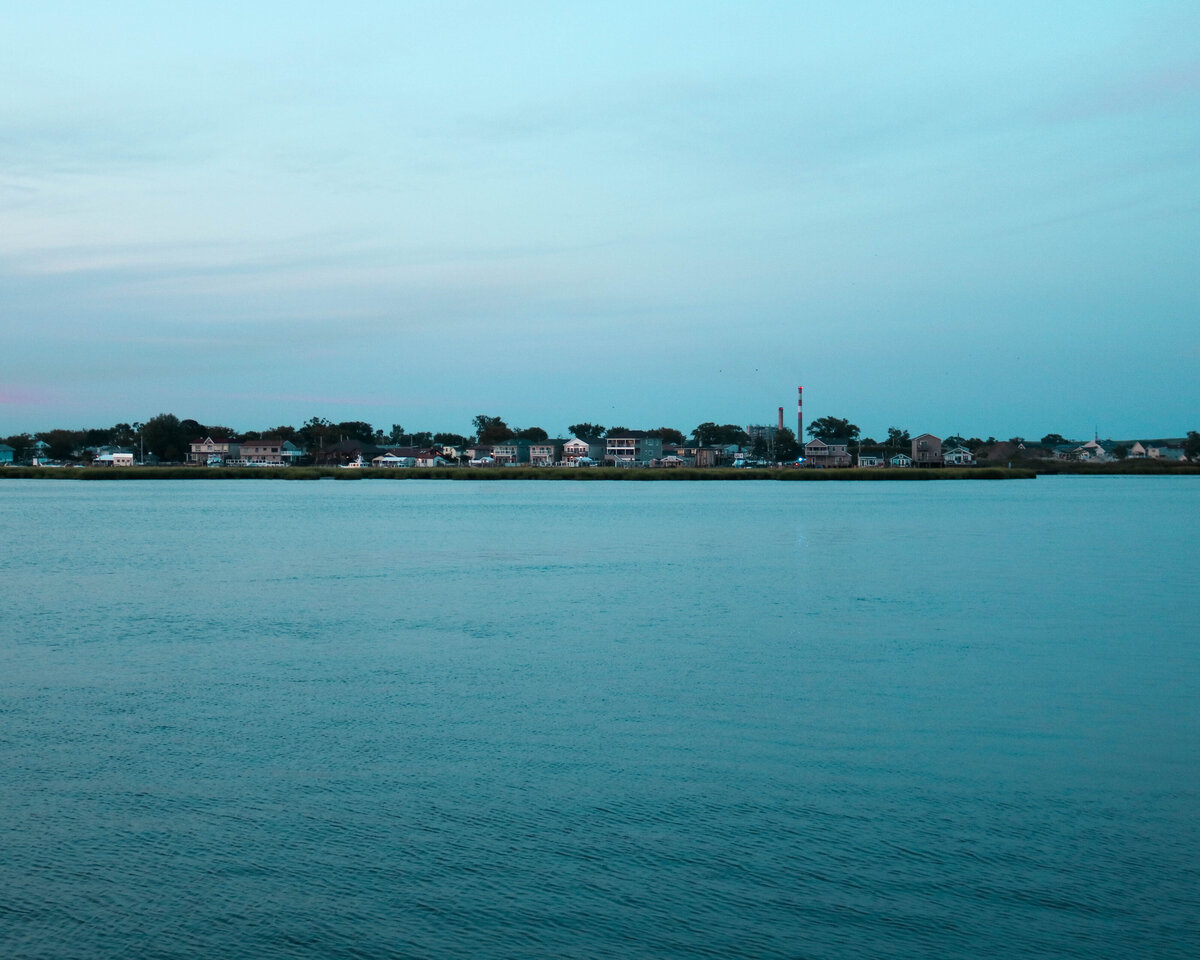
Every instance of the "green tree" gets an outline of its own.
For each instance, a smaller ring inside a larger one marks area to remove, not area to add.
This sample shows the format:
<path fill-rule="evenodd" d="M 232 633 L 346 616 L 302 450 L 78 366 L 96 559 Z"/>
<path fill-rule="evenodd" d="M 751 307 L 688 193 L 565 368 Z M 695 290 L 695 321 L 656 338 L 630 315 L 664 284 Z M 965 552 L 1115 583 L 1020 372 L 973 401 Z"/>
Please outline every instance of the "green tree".
<path fill-rule="evenodd" d="M 428 431 L 420 431 L 409 436 L 410 445 L 423 448 L 431 446 L 434 442 L 432 433 Z"/>
<path fill-rule="evenodd" d="M 1184 444 L 1184 452 L 1190 461 L 1200 459 L 1200 432 L 1194 431 L 1189 431 Z"/>
<path fill-rule="evenodd" d="M 297 438 L 297 429 L 289 425 L 280 425 L 262 432 L 263 437 L 277 437 L 282 440 L 296 442 Z"/>
<path fill-rule="evenodd" d="M 1116 446 L 1113 450 L 1113 455 L 1119 460 L 1123 460 L 1128 456 L 1129 450 L 1128 446 L 1122 444 Z"/>
<path fill-rule="evenodd" d="M 461 446 L 465 445 L 469 442 L 467 438 L 455 433 L 444 432 L 434 434 L 433 439 L 434 443 L 442 445 L 457 446 Z"/>
<path fill-rule="evenodd" d="M 685 437 L 683 433 L 675 428 L 667 427 L 661 427 L 648 431 L 648 435 L 658 437 L 665 443 L 671 443 L 681 445 L 685 443 Z"/>
<path fill-rule="evenodd" d="M 776 430 L 774 445 L 774 456 L 776 461 L 780 462 L 793 461 L 801 455 L 802 449 L 796 438 L 795 433 L 786 427 Z"/>
<path fill-rule="evenodd" d="M 304 423 L 298 432 L 299 445 L 305 449 L 311 451 L 323 448 L 325 446 L 338 442 L 340 435 L 337 427 L 324 418 L 319 418 L 314 416 Z"/>
<path fill-rule="evenodd" d="M 829 416 L 814 420 L 806 429 L 811 438 L 822 440 L 825 444 L 835 440 L 853 441 L 859 436 L 860 428 L 846 419 Z"/>
<path fill-rule="evenodd" d="M 369 444 L 374 442 L 374 430 L 370 423 L 362 421 L 344 421 L 335 425 L 340 438 L 343 438 Z"/>
<path fill-rule="evenodd" d="M 909 430 L 895 427 L 889 427 L 886 443 L 886 446 L 901 449 L 910 445 L 911 441 Z"/>
<path fill-rule="evenodd" d="M 189 442 L 195 435 L 186 430 L 183 423 L 173 414 L 163 413 L 149 419 L 142 428 L 142 439 L 146 452 L 154 454 L 162 461 L 184 461 L 189 449 Z"/>
<path fill-rule="evenodd" d="M 518 430 L 513 434 L 515 438 L 532 442 L 540 442 L 548 439 L 548 434 L 543 428 L 537 427 L 531 427 Z"/>
<path fill-rule="evenodd" d="M 38 434 L 36 436 L 48 445 L 47 456 L 54 460 L 66 460 L 72 457 L 76 448 L 84 441 L 86 435 L 81 431 L 73 431 L 62 429 L 55 429 Z"/>
<path fill-rule="evenodd" d="M 1056 433 L 1050 433 L 1041 438 L 1040 444 L 1044 446 L 1054 446 L 1067 444 L 1071 442 L 1060 434 Z"/>
<path fill-rule="evenodd" d="M 12 447 L 14 451 L 14 461 L 19 462 L 25 459 L 32 445 L 36 441 L 34 437 L 26 433 L 12 435 L 5 438 L 1 441 L 6 445 Z"/>
<path fill-rule="evenodd" d="M 571 425 L 567 428 L 574 437 L 585 440 L 596 439 L 604 436 L 606 429 L 603 425 L 587 422 L 583 422 Z"/>
<path fill-rule="evenodd" d="M 749 444 L 749 436 L 743 428 L 734 424 L 717 425 L 713 422 L 705 422 L 698 425 L 693 432 L 692 437 L 696 446 L 722 446 L 731 445 L 744 446 Z"/>
<path fill-rule="evenodd" d="M 512 431 L 501 417 L 480 414 L 473 418 L 472 422 L 476 430 L 478 442 L 482 444 L 492 444 L 501 443 L 513 436 Z"/>

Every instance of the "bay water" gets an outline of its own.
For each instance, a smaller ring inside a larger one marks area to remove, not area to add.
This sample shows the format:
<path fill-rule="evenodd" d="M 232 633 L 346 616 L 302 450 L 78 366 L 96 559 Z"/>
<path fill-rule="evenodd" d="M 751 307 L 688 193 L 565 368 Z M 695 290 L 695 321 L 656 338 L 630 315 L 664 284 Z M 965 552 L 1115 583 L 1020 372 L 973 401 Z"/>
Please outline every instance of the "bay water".
<path fill-rule="evenodd" d="M 12 958 L 756 957 L 1193 957 L 1200 954 L 1200 552 L 1196 540 L 1200 477 L 1048 477 L 1016 482 L 669 482 L 231 481 L 0 481 L 0 955 Z"/>

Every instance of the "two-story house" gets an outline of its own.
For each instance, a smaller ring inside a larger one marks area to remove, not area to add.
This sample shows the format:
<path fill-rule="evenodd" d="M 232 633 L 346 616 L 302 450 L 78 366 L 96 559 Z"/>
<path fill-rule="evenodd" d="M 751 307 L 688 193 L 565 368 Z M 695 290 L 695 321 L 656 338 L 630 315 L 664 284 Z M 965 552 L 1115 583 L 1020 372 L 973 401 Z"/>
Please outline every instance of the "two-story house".
<path fill-rule="evenodd" d="M 926 433 L 911 439 L 911 456 L 915 467 L 941 467 L 944 463 L 941 439 L 931 434 Z"/>
<path fill-rule="evenodd" d="M 605 439 L 605 460 L 614 463 L 637 463 L 646 464 L 662 457 L 662 437 L 650 436 L 646 431 L 636 430 L 626 430 L 615 433 L 610 432 Z"/>
<path fill-rule="evenodd" d="M 241 445 L 241 459 L 248 463 L 258 465 L 262 464 L 279 465 L 284 464 L 284 441 L 278 437 L 268 437 L 255 440 L 242 440 Z"/>
<path fill-rule="evenodd" d="M 187 459 L 187 463 L 206 465 L 218 465 L 223 464 L 228 460 L 241 458 L 241 443 L 235 438 L 214 439 L 210 437 L 206 438 L 192 441 Z"/>
<path fill-rule="evenodd" d="M 606 444 L 603 439 L 593 438 L 574 438 L 563 444 L 563 458 L 567 463 L 574 464 L 590 462 L 597 462 L 603 459 L 606 451 Z"/>
<path fill-rule="evenodd" d="M 529 463 L 534 466 L 552 466 L 562 461 L 565 442 L 561 439 L 548 439 L 544 441 L 532 442 L 529 447 Z"/>
<path fill-rule="evenodd" d="M 804 445 L 805 466 L 812 467 L 848 467 L 853 463 L 848 450 L 849 440 L 834 438 L 828 442 L 815 438 Z"/>

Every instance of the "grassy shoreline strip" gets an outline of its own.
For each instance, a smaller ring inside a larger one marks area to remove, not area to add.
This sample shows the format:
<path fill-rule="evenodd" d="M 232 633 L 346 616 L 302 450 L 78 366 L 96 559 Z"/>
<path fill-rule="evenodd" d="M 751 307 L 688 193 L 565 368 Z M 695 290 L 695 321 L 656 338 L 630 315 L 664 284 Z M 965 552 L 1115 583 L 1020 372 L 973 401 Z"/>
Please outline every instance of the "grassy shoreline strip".
<path fill-rule="evenodd" d="M 306 467 L 257 468 L 159 467 L 137 467 L 49 468 L 17 467 L 0 470 L 0 479 L 31 478 L 69 480 L 225 480 L 229 479 L 338 480 L 379 479 L 397 480 L 434 479 L 469 481 L 537 480 L 552 481 L 862 481 L 981 480 L 1031 479 L 1037 476 L 1035 470 L 994 467 L 918 469 L 849 468 L 845 469 L 788 469 L 679 468 L 675 469 L 619 468 L 533 468 L 527 467 L 455 468 L 354 469 Z"/>

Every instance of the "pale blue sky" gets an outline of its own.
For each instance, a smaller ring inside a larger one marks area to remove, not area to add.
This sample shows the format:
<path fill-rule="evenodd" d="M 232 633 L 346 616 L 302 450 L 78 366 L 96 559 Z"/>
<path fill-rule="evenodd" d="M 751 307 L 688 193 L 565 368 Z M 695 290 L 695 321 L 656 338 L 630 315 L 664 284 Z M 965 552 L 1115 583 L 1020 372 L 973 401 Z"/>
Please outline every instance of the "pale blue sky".
<path fill-rule="evenodd" d="M 1200 5 L 1192 2 L 721 3 L 45 2 L 0 2 L 0 433 L 143 420 L 161 411 L 247 430 L 322 417 L 466 433 L 477 412 L 557 433 L 579 420 L 644 427 L 773 421 L 779 404 L 793 423 L 795 386 L 804 383 L 807 416 L 846 416 L 877 437 L 891 425 L 937 433 L 1152 437 L 1200 429 L 1200 52 Z"/>

